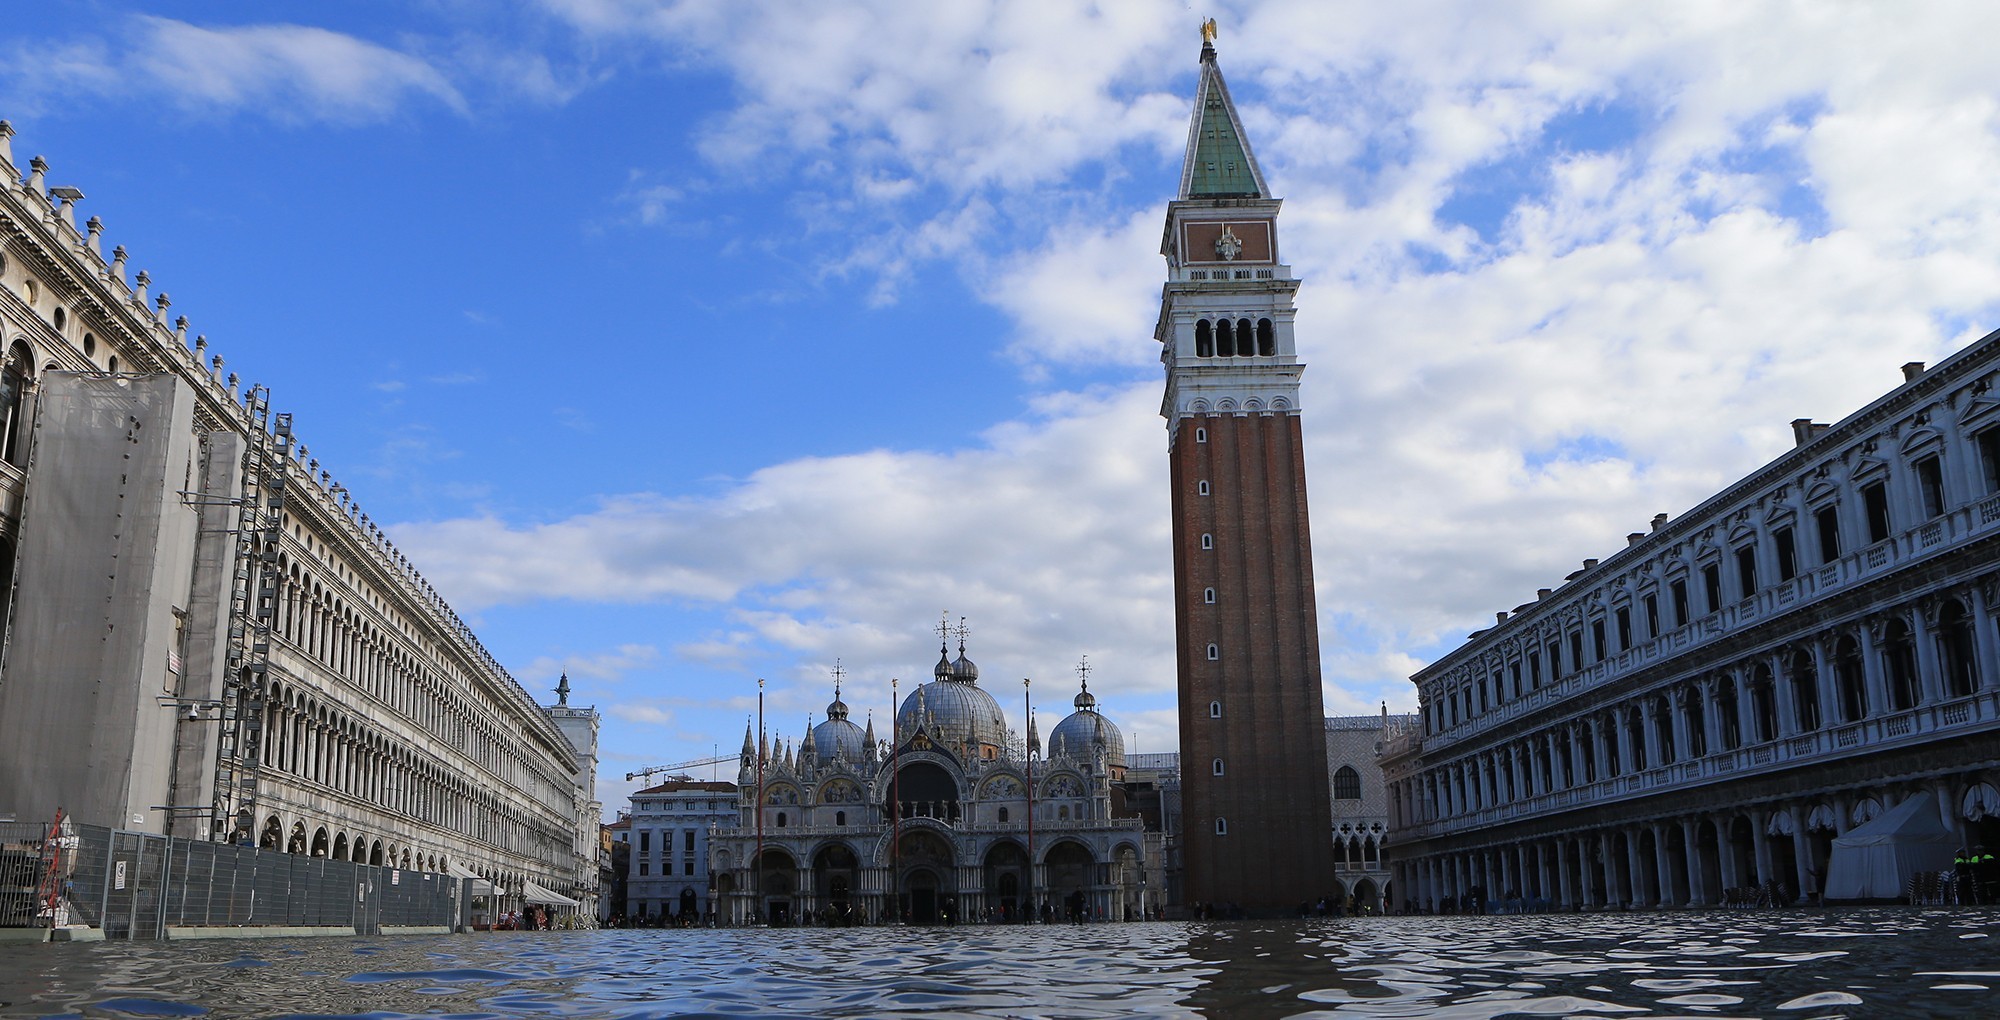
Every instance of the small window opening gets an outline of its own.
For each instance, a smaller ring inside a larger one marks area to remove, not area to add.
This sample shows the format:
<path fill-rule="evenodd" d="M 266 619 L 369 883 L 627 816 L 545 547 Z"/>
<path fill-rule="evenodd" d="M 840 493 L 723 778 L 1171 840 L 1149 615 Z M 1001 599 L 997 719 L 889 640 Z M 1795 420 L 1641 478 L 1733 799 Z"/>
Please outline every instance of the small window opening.
<path fill-rule="evenodd" d="M 1213 535 L 1204 533 L 1201 537 L 1201 548 L 1204 550 L 1213 550 Z"/>
<path fill-rule="evenodd" d="M 1944 489 L 1940 461 L 1938 457 L 1932 455 L 1917 462 L 1916 469 L 1924 512 L 1926 519 L 1935 518 L 1943 514 L 1945 507 Z"/>
<path fill-rule="evenodd" d="M 1198 443 L 1207 443 L 1207 436 L 1205 428 L 1198 427 L 1195 431 L 1195 441 Z"/>
<path fill-rule="evenodd" d="M 1007 823 L 1009 820 L 1009 809 L 1005 807 L 999 807 L 997 814 L 997 820 L 1001 823 Z"/>
<path fill-rule="evenodd" d="M 1221 718 L 1222 714 L 1222 706 L 1218 699 L 1210 702 L 1209 709 L 1209 716 L 1212 718 Z"/>
<path fill-rule="evenodd" d="M 1210 483 L 1205 480 L 1198 481 L 1198 495 L 1203 496 L 1207 496 L 1211 494 Z"/>
<path fill-rule="evenodd" d="M 1219 660 L 1219 646 L 1213 643 L 1207 644 L 1207 658 L 1212 661 Z"/>
<path fill-rule="evenodd" d="M 97 345 L 93 334 L 86 333 L 84 340 L 83 347 L 86 357 L 94 357 Z"/>
<path fill-rule="evenodd" d="M 1794 530 L 1788 526 L 1774 532 L 1774 542 L 1777 555 L 1779 576 L 1781 581 L 1789 581 L 1797 575 L 1796 541 Z"/>
<path fill-rule="evenodd" d="M 1195 352 L 1197 357 L 1204 358 L 1214 357 L 1215 345 L 1213 330 L 1208 320 L 1202 319 L 1197 322 L 1195 330 Z"/>
<path fill-rule="evenodd" d="M 1212 759 L 1212 775 L 1219 776 L 1225 775 L 1225 767 L 1223 759 L 1219 758 Z"/>
<path fill-rule="evenodd" d="M 1745 599 L 1754 595 L 1758 587 L 1755 551 L 1754 545 L 1747 545 L 1736 550 L 1736 561 L 1739 583 L 1739 597 Z"/>
<path fill-rule="evenodd" d="M 787 813 L 782 811 L 777 813 L 776 822 L 776 827 L 786 827 L 787 823 Z"/>
<path fill-rule="evenodd" d="M 1215 589 L 1211 588 L 1204 588 L 1203 598 L 1204 604 L 1214 604 L 1217 602 Z"/>
<path fill-rule="evenodd" d="M 1214 826 L 1215 834 L 1219 836 L 1226 835 L 1228 831 L 1226 819 L 1222 817 L 1216 817 Z"/>
<path fill-rule="evenodd" d="M 1257 334 L 1258 354 L 1262 356 L 1275 356 L 1275 347 L 1274 330 L 1271 320 L 1267 318 L 1257 320 Z"/>
<path fill-rule="evenodd" d="M 1247 357 L 1255 355 L 1256 351 L 1253 345 L 1253 327 L 1250 319 L 1240 319 L 1238 325 L 1239 348 L 1238 355 Z"/>
<path fill-rule="evenodd" d="M 1838 504 L 1831 504 L 1816 512 L 1814 517 L 1818 538 L 1821 564 L 1836 562 L 1842 554 L 1838 523 Z M 1996 430 L 1996 434 L 2000 434 L 2000 430 Z"/>
<path fill-rule="evenodd" d="M 118 360 L 116 355 L 111 355 L 108 359 L 107 370 L 115 374 L 118 370 Z"/>
<path fill-rule="evenodd" d="M 844 811 L 837 811 L 835 819 L 836 826 L 846 826 L 846 815 Z M 1004 808 L 1003 813 L 1002 821 L 1004 821 Z"/>
<path fill-rule="evenodd" d="M 1885 483 L 1877 482 L 1863 488 L 1862 493 L 1866 515 L 1870 545 L 1885 540 L 1889 537 L 1891 524 Z"/>
<path fill-rule="evenodd" d="M 1217 357 L 1231 357 L 1236 354 L 1235 333 L 1233 325 L 1230 320 L 1224 319 L 1217 323 L 1215 331 L 1215 352 Z"/>
<path fill-rule="evenodd" d="M 57 331 L 61 331 L 66 327 L 67 317 L 66 309 L 58 307 L 54 309 L 53 317 L 54 325 Z"/>

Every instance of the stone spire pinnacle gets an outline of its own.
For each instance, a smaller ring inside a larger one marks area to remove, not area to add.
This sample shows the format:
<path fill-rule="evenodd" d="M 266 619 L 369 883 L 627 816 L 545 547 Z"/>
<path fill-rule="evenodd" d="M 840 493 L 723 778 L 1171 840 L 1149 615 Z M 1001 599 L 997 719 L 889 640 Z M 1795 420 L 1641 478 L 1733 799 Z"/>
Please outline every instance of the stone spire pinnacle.
<path fill-rule="evenodd" d="M 1214 28 L 1212 20 L 1203 27 L 1204 42 L 1200 59 L 1200 78 L 1193 110 L 1179 194 L 1181 200 L 1208 198 L 1271 198 L 1218 66 L 1213 46 Z"/>
<path fill-rule="evenodd" d="M 558 696 L 558 706 L 567 706 L 570 692 L 570 687 L 565 670 L 561 675 L 555 692 Z"/>

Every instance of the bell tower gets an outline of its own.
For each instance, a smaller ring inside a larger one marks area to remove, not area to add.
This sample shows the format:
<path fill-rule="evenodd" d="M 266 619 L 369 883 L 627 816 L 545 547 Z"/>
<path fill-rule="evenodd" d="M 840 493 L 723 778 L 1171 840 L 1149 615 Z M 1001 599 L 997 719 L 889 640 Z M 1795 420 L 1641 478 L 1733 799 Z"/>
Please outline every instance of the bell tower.
<path fill-rule="evenodd" d="M 1257 915 L 1285 912 L 1330 890 L 1332 839 L 1317 625 L 1298 395 L 1303 366 L 1296 355 L 1293 324 L 1298 283 L 1280 257 L 1276 227 L 1280 205 L 1262 177 L 1216 61 L 1212 21 L 1204 25 L 1199 78 L 1178 197 L 1168 207 L 1162 249 L 1169 268 L 1156 330 L 1167 379 L 1161 413 L 1167 422 L 1171 471 L 1183 805 L 1184 902 L 1237 905 Z"/>

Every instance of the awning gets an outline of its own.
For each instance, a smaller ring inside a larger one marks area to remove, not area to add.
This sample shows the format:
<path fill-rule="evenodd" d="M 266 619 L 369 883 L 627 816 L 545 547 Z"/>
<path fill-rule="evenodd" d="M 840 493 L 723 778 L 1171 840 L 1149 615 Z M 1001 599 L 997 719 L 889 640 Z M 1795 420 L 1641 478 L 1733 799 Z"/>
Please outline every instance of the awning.
<path fill-rule="evenodd" d="M 547 889 L 531 881 L 526 881 L 524 885 L 524 900 L 529 903 L 571 907 L 579 906 L 580 902 Z"/>
<path fill-rule="evenodd" d="M 447 859 L 446 866 L 448 873 L 456 879 L 473 879 L 470 891 L 470 895 L 481 896 L 490 896 L 494 894 L 494 888 L 491 882 L 455 861 Z"/>

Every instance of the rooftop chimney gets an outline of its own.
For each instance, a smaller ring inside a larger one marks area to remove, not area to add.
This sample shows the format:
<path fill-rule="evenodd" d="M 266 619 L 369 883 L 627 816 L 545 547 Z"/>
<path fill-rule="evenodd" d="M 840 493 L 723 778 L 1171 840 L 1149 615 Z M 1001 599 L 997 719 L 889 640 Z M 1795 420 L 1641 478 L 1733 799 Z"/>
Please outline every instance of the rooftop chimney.
<path fill-rule="evenodd" d="M 1549 588 L 1539 588 L 1537 591 L 1537 601 L 1544 600 L 1552 596 L 1553 590 Z"/>
<path fill-rule="evenodd" d="M 1496 623 L 1505 623 L 1510 615 L 1505 611 L 1496 611 Z"/>
<path fill-rule="evenodd" d="M 1600 561 L 1595 558 L 1588 558 L 1583 561 L 1583 569 L 1587 571 L 1596 567 Z"/>
<path fill-rule="evenodd" d="M 1902 371 L 1906 382 L 1913 381 L 1920 377 L 1925 369 L 1925 362 L 1913 361 L 1903 364 Z"/>
<path fill-rule="evenodd" d="M 1814 435 L 1813 422 L 1808 418 L 1792 419 L 1791 426 L 1794 434 L 1795 446 L 1802 446 L 1810 442 Z M 1908 369 L 1906 365 L 1905 370 L 1908 379 Z"/>
<path fill-rule="evenodd" d="M 1669 519 L 1669 515 L 1665 513 L 1659 513 L 1654 516 L 1651 521 L 1651 530 L 1658 531 Z"/>
<path fill-rule="evenodd" d="M 1628 541 L 1628 548 L 1636 545 L 1643 541 L 1646 536 L 1644 533 L 1628 533 L 1627 539 Z"/>

